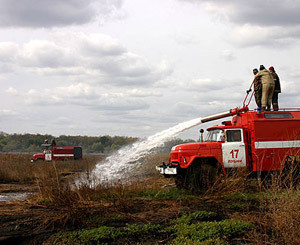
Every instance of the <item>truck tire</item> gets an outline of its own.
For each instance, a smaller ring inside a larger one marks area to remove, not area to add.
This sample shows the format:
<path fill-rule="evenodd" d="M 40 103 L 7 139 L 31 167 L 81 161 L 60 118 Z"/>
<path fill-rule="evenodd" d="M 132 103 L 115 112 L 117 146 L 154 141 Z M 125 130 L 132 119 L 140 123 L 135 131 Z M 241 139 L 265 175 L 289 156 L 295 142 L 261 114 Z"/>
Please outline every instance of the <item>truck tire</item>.
<path fill-rule="evenodd" d="M 195 164 L 187 169 L 187 171 L 185 177 L 183 186 L 184 186 L 194 191 L 206 191 L 210 189 L 215 185 L 218 173 L 218 171 L 217 167 L 212 164 L 202 162 L 199 164 Z"/>
<path fill-rule="evenodd" d="M 286 162 L 281 174 L 281 183 L 282 187 L 287 188 L 294 188 L 298 186 L 300 182 L 300 163 L 296 161 L 288 161 Z"/>

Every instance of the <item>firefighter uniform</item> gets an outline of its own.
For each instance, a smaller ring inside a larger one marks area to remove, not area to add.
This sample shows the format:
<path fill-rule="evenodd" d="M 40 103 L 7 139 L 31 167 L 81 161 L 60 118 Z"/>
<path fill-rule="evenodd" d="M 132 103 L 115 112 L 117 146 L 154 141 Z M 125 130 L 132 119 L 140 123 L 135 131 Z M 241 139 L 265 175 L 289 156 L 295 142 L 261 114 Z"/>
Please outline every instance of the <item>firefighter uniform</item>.
<path fill-rule="evenodd" d="M 271 66 L 269 69 L 269 70 L 272 75 L 275 85 L 274 91 L 272 99 L 272 102 L 273 110 L 278 111 L 279 107 L 278 100 L 278 94 L 281 93 L 280 79 L 279 78 L 274 69 L 275 68 Z"/>
<path fill-rule="evenodd" d="M 259 109 L 260 107 L 261 109 L 262 91 L 262 84 L 259 78 L 255 81 L 254 88 L 254 94 L 256 103 Z"/>
<path fill-rule="evenodd" d="M 255 77 L 256 79 L 260 79 L 261 80 L 262 88 L 262 96 L 261 103 L 262 109 L 269 109 L 271 106 L 273 94 L 275 86 L 275 81 L 274 83 L 273 77 L 269 71 L 265 69 L 261 70 L 260 70 Z"/>
<path fill-rule="evenodd" d="M 262 86 L 260 78 L 256 78 L 258 79 L 255 79 L 254 83 L 253 87 L 254 85 L 254 91 L 255 101 L 258 107 L 258 110 L 261 110 L 261 106 L 262 90 Z M 256 68 L 254 69 L 253 70 L 254 77 L 258 72 L 258 71 Z"/>

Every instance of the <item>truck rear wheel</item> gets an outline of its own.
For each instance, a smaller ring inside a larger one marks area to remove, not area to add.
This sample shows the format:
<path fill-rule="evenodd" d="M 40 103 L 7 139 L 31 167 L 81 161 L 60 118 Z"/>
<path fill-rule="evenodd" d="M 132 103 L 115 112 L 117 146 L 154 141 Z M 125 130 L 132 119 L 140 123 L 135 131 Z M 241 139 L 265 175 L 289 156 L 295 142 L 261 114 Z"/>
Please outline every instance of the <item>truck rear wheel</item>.
<path fill-rule="evenodd" d="M 296 161 L 288 161 L 286 162 L 281 174 L 281 183 L 283 187 L 291 188 L 292 187 L 296 187 L 299 185 L 300 181 L 300 162 Z"/>

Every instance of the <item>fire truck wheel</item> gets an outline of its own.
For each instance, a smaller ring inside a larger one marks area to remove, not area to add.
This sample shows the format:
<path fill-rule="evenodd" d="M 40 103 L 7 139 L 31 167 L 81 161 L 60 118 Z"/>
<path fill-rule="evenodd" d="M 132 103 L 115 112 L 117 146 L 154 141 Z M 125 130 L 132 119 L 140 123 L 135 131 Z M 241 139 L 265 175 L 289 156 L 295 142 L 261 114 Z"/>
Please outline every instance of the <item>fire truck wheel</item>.
<path fill-rule="evenodd" d="M 185 179 L 185 183 L 189 188 L 189 189 L 197 191 L 206 191 L 213 187 L 215 183 L 217 175 L 217 167 L 208 163 L 202 163 L 190 167 L 187 172 Z"/>
<path fill-rule="evenodd" d="M 184 177 L 181 175 L 177 175 L 175 179 L 175 184 L 178 189 L 186 189 L 189 187 L 185 186 L 184 181 Z"/>
<path fill-rule="evenodd" d="M 281 183 L 282 187 L 287 188 L 296 187 L 299 185 L 300 179 L 300 169 L 299 162 L 294 161 L 292 162 L 286 162 L 285 166 L 280 176 L 281 176 Z"/>

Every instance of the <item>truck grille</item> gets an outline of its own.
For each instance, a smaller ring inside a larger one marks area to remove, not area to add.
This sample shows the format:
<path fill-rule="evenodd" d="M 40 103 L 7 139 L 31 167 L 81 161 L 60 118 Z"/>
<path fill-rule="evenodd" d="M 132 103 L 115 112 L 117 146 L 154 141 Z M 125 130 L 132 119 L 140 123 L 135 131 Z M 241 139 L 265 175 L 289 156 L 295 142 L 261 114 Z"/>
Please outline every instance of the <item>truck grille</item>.
<path fill-rule="evenodd" d="M 173 160 L 178 160 L 178 153 L 171 153 L 170 155 L 170 159 Z"/>

